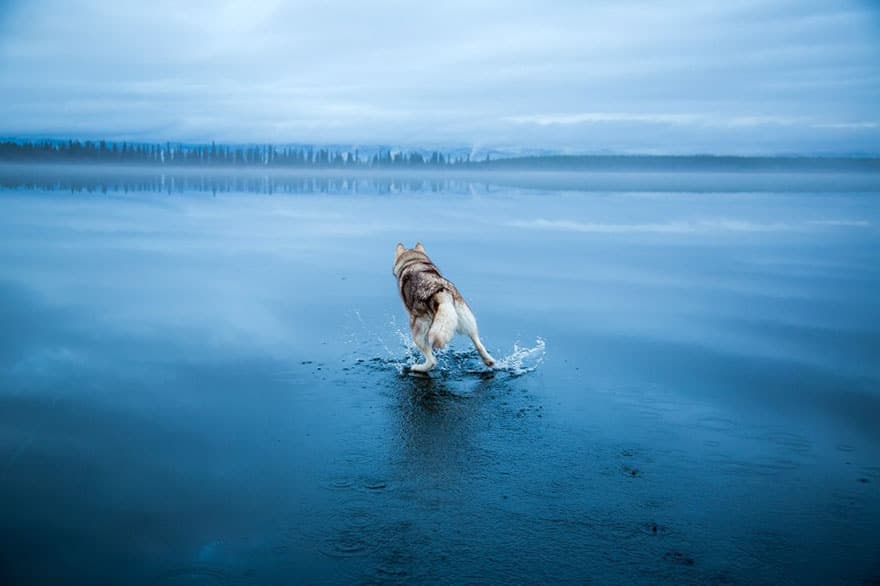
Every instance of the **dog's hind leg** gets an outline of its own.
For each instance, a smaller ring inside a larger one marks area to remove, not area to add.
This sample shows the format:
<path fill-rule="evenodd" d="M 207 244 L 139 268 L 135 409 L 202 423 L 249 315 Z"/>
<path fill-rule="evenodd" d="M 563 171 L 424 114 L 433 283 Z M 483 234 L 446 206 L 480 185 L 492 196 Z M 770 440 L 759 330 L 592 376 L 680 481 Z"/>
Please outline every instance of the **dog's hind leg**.
<path fill-rule="evenodd" d="M 420 318 L 413 321 L 411 325 L 411 330 L 414 343 L 422 352 L 425 356 L 425 362 L 411 366 L 410 370 L 414 372 L 426 373 L 434 367 L 436 363 L 432 348 L 428 341 L 428 333 L 432 323 L 431 319 Z"/>
<path fill-rule="evenodd" d="M 488 352 L 482 343 L 475 329 L 473 333 L 470 337 L 476 349 L 480 355 L 483 361 L 487 366 L 491 367 L 495 365 L 495 360 Z"/>
<path fill-rule="evenodd" d="M 459 318 L 458 325 L 458 331 L 469 336 L 475 348 L 486 365 L 490 367 L 495 366 L 495 360 L 488 352 L 479 337 L 476 320 L 466 303 L 460 302 L 456 302 L 456 309 Z"/>
<path fill-rule="evenodd" d="M 422 363 L 411 366 L 410 370 L 414 372 L 426 373 L 432 369 L 435 365 L 437 363 L 430 346 L 426 344 L 416 344 L 425 355 L 426 360 Z"/>

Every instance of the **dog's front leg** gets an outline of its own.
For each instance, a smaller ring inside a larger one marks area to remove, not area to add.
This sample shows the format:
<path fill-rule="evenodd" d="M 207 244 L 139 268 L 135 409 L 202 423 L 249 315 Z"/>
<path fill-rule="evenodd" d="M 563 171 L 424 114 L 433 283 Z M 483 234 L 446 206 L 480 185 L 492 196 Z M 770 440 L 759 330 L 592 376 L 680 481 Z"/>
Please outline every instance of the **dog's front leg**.
<path fill-rule="evenodd" d="M 428 334 L 432 321 L 429 319 L 415 319 L 411 325 L 411 330 L 415 344 L 422 352 L 425 355 L 426 361 L 420 364 L 414 365 L 410 368 L 411 371 L 425 373 L 432 369 L 436 363 L 431 346 L 428 342 Z"/>

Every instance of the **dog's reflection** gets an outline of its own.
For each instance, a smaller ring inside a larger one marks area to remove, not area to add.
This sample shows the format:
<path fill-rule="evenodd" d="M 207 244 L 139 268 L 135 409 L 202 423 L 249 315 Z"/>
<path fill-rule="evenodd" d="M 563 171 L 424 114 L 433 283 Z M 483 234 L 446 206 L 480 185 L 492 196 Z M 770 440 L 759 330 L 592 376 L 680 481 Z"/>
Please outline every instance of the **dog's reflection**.
<path fill-rule="evenodd" d="M 478 376 L 470 375 L 455 378 L 433 375 L 407 374 L 399 377 L 395 390 L 396 402 L 393 407 L 397 427 L 393 449 L 395 463 L 404 468 L 401 472 L 435 480 L 458 477 L 487 456 L 486 451 L 477 440 L 480 430 L 490 426 L 493 417 L 487 405 L 500 390 L 498 381 L 490 373 Z"/>

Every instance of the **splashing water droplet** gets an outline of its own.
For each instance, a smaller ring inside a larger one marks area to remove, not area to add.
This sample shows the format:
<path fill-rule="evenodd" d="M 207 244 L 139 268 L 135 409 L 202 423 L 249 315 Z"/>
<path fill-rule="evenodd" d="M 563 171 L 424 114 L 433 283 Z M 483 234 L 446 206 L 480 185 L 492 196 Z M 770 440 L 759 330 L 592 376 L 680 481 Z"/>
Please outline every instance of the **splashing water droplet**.
<path fill-rule="evenodd" d="M 545 341 L 541 337 L 537 338 L 534 346 L 530 347 L 520 346 L 518 342 L 514 343 L 514 347 L 512 353 L 496 361 L 495 370 L 507 372 L 514 376 L 519 376 L 536 370 L 543 361 L 545 355 L 546 347 Z"/>

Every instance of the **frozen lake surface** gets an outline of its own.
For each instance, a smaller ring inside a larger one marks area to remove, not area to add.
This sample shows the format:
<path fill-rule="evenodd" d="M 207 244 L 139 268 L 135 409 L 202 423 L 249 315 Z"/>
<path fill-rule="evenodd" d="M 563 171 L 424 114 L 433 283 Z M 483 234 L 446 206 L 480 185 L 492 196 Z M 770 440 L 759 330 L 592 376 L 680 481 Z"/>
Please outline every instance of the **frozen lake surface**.
<path fill-rule="evenodd" d="M 879 583 L 880 567 L 880 186 L 879 177 L 688 174 L 565 177 L 419 178 L 192 177 L 188 179 L 126 176 L 6 177 L 0 188 L 0 575 L 1 583 L 252 584 L 387 582 L 465 583 L 728 584 Z M 404 366 L 417 361 L 390 267 L 397 241 L 419 241 L 472 305 L 486 345 L 503 366 L 488 373 L 465 340 L 459 338 L 430 377 L 409 375 Z"/>

